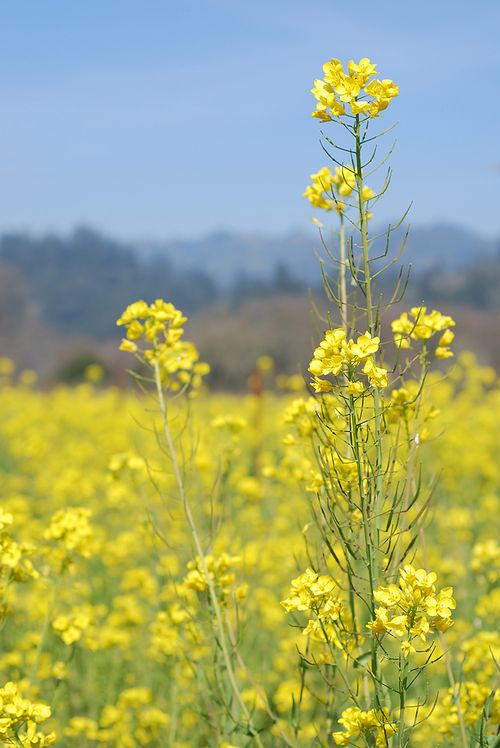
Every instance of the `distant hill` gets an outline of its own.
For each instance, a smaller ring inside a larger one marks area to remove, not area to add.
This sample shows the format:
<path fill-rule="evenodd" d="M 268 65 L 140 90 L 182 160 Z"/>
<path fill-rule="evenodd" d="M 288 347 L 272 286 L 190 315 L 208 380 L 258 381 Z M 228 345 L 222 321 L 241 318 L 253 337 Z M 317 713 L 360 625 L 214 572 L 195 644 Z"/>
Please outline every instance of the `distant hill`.
<path fill-rule="evenodd" d="M 13 285 L 19 284 L 18 297 L 29 301 L 31 321 L 35 319 L 64 334 L 79 334 L 102 340 L 117 336 L 115 319 L 126 305 L 137 298 L 167 297 L 190 314 L 222 302 L 236 308 L 247 299 L 266 298 L 282 294 L 306 296 L 309 288 L 317 289 L 320 285 L 320 275 L 314 255 L 320 248 L 319 236 L 295 231 L 281 236 L 256 235 L 221 232 L 199 240 L 149 243 L 141 242 L 122 243 L 85 227 L 67 236 L 50 235 L 35 237 L 20 233 L 0 235 L 0 271 L 7 279 L 3 284 L 14 292 Z M 434 303 L 441 298 L 455 304 L 468 303 L 477 308 L 490 308 L 499 304 L 500 256 L 496 251 L 499 243 L 455 227 L 438 226 L 433 228 L 414 228 L 403 261 L 413 263 L 414 271 L 409 297 Z M 393 236 L 394 252 L 405 234 L 400 228 Z M 383 250 L 382 237 L 373 251 Z"/>
<path fill-rule="evenodd" d="M 236 278 L 243 276 L 262 279 L 269 278 L 279 264 L 286 267 L 290 274 L 310 284 L 318 282 L 318 268 L 314 258 L 316 252 L 322 252 L 321 245 L 317 232 L 293 231 L 277 236 L 220 231 L 199 239 L 183 239 L 160 242 L 138 242 L 135 248 L 143 258 L 167 257 L 175 267 L 206 272 L 224 286 L 230 285 Z M 451 225 L 442 224 L 432 226 L 411 228 L 403 259 L 406 264 L 411 263 L 417 272 L 423 272 L 437 267 L 448 270 L 455 270 L 474 263 L 480 259 L 494 256 L 500 249 L 500 239 L 490 239 L 467 229 Z M 392 233 L 391 246 L 395 252 L 404 238 L 407 229 L 401 227 Z M 335 247 L 336 238 L 325 231 L 325 238 Z M 385 245 L 385 237 L 380 237 L 376 249 L 382 250 Z"/>
<path fill-rule="evenodd" d="M 211 382 L 224 387 L 241 387 L 260 353 L 273 353 L 278 371 L 296 371 L 300 362 L 304 365 L 319 334 L 311 317 L 310 288 L 318 305 L 327 310 L 314 253 L 319 247 L 318 236 L 294 231 L 280 237 L 247 235 L 225 232 L 195 241 L 146 243 L 117 241 L 85 227 L 67 236 L 51 235 L 36 237 L 20 233 L 0 235 L 0 356 L 12 356 L 20 366 L 36 368 L 47 382 L 79 371 L 93 357 L 105 362 L 118 381 L 124 369 L 123 358 L 117 351 L 116 339 L 120 334 L 115 321 L 126 305 L 137 299 L 168 298 L 190 315 L 190 333 L 213 368 Z M 404 260 L 413 264 L 414 270 L 404 304 L 426 303 L 456 316 L 458 345 L 469 347 L 484 361 L 500 368 L 500 347 L 497 333 L 500 317 L 500 256 L 495 242 L 457 227 L 414 228 Z M 394 290 L 393 268 L 379 279 L 378 288 L 386 298 Z M 393 247 L 403 235 L 400 229 Z"/>
<path fill-rule="evenodd" d="M 127 304 L 138 298 L 155 298 L 160 296 L 174 298 L 180 307 L 192 311 L 214 302 L 217 297 L 216 285 L 207 274 L 197 270 L 175 269 L 165 256 L 152 258 L 151 262 L 144 263 L 131 245 L 118 242 L 88 228 L 80 228 L 68 237 L 53 235 L 33 237 L 22 234 L 6 234 L 0 237 L 0 260 L 5 267 L 15 269 L 28 289 L 31 303 L 35 305 L 42 320 L 63 333 L 82 333 L 91 337 L 105 339 L 117 334 L 115 320 Z"/>
<path fill-rule="evenodd" d="M 166 257 L 176 266 L 190 269 L 199 268 L 213 277 L 223 286 L 228 286 L 236 279 L 242 276 L 263 279 L 271 277 L 277 265 L 286 266 L 290 273 L 310 283 L 318 281 L 318 269 L 314 259 L 315 235 L 298 231 L 276 236 L 264 234 L 247 234 L 225 231 L 221 231 L 196 240 L 171 240 L 164 242 L 146 242 L 138 245 L 137 249 L 144 258 L 159 257 Z"/>

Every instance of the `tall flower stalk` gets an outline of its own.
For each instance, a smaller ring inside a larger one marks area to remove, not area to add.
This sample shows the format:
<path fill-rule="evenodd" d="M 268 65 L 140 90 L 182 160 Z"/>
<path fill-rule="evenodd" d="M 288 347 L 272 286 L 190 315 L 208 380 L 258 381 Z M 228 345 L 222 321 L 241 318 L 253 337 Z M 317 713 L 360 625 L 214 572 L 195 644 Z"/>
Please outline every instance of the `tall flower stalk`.
<path fill-rule="evenodd" d="M 418 452 L 424 417 L 420 406 L 431 357 L 444 358 L 451 354 L 453 319 L 438 312 L 419 307 L 393 321 L 393 352 L 383 338 L 382 314 L 401 298 L 405 283 L 399 282 L 390 300 L 378 299 L 374 280 L 398 260 L 405 243 L 390 257 L 392 226 L 385 233 L 385 248 L 379 251 L 370 232 L 371 211 L 390 185 L 390 169 L 377 193 L 365 183 L 387 160 L 375 161 L 380 133 L 372 135 L 371 128 L 400 92 L 392 80 L 376 78 L 376 66 L 367 57 L 344 66 L 335 58 L 323 65 L 324 77 L 315 81 L 312 92 L 317 102 L 313 117 L 338 129 L 335 138 L 323 133 L 323 149 L 332 163 L 311 176 L 312 182 L 304 193 L 314 208 L 338 213 L 340 221 L 337 250 L 325 241 L 321 223 L 320 236 L 327 255 L 321 267 L 328 297 L 337 303 L 339 326 L 326 331 L 308 367 L 318 401 L 311 431 L 320 470 L 311 492 L 316 493 L 318 529 L 322 542 L 304 588 L 301 576 L 291 584 L 297 591 L 282 603 L 289 612 L 308 611 L 310 618 L 304 633 L 328 646 L 343 683 L 351 684 L 337 718 L 343 729 L 332 733 L 337 745 L 355 744 L 408 746 L 418 710 L 408 713 L 407 702 L 414 684 L 432 658 L 437 645 L 432 632 L 444 632 L 452 623 L 451 614 L 455 605 L 450 587 L 436 592 L 436 574 L 415 566 L 420 532 L 428 502 L 418 481 Z M 329 589 L 335 590 L 335 615 L 331 615 Z M 420 366 L 421 376 L 416 388 L 411 375 Z M 333 272 L 338 274 L 338 295 L 333 294 Z M 439 334 L 438 344 L 430 347 L 430 340 Z"/>
<path fill-rule="evenodd" d="M 165 393 L 192 390 L 200 386 L 202 378 L 210 368 L 198 360 L 198 353 L 194 345 L 182 340 L 186 318 L 171 304 L 158 299 L 151 306 L 142 301 L 136 302 L 128 307 L 118 321 L 118 325 L 126 326 L 126 336 L 121 343 L 121 349 L 135 353 L 142 364 L 150 367 L 157 398 L 166 453 L 174 475 L 176 486 L 196 555 L 185 583 L 187 588 L 208 593 L 209 609 L 213 624 L 212 632 L 214 652 L 221 652 L 222 666 L 216 669 L 219 689 L 227 691 L 226 715 L 221 724 L 216 726 L 217 733 L 226 737 L 237 728 L 241 720 L 247 733 L 259 748 L 263 748 L 262 741 L 253 723 L 251 714 L 242 697 L 236 674 L 238 659 L 236 644 L 232 640 L 227 618 L 223 610 L 226 599 L 224 587 L 220 592 L 217 577 L 218 569 L 223 569 L 226 577 L 232 561 L 229 557 L 219 563 L 205 550 L 187 491 L 173 433 Z"/>
<path fill-rule="evenodd" d="M 167 674 L 172 702 L 168 741 L 174 745 L 198 719 L 198 742 L 217 748 L 347 745 L 372 748 L 404 748 L 429 744 L 428 734 L 458 736 L 464 745 L 490 746 L 499 703 L 483 679 L 463 681 L 447 650 L 446 631 L 454 624 L 454 593 L 429 566 L 424 531 L 435 482 L 421 470 L 421 454 L 439 410 L 432 404 L 432 366 L 453 356 L 454 320 L 446 314 L 420 306 L 393 312 L 403 299 L 409 274 L 400 271 L 389 299 L 381 296 L 379 278 L 399 261 L 406 239 L 393 251 L 391 239 L 398 224 L 377 235 L 372 230 L 373 212 L 392 181 L 390 169 L 378 180 L 390 152 L 377 163 L 381 132 L 372 132 L 399 91 L 392 80 L 376 78 L 376 66 L 365 57 L 358 62 L 329 61 L 312 91 L 317 103 L 313 115 L 325 128 L 322 144 L 330 163 L 313 174 L 304 194 L 314 208 L 339 219 L 333 242 L 317 219 L 322 247 L 321 270 L 327 298 L 334 305 L 308 367 L 310 391 L 288 403 L 283 419 L 291 431 L 283 438 L 283 450 L 268 450 L 262 439 L 268 400 L 262 397 L 263 372 L 270 372 L 273 362 L 263 356 L 253 382 L 256 401 L 251 403 L 251 436 L 247 446 L 248 465 L 236 464 L 240 434 L 247 421 L 228 412 L 212 420 L 207 461 L 222 466 L 214 482 L 198 481 L 191 438 L 186 437 L 185 403 L 198 390 L 208 370 L 194 345 L 184 340 L 184 315 L 163 300 L 130 304 L 117 323 L 127 330 L 121 349 L 134 353 L 140 363 L 139 381 L 156 399 L 154 430 L 170 473 L 165 483 L 182 509 L 184 552 L 189 553 L 183 578 L 173 572 L 150 627 L 155 661 L 172 660 Z M 280 469 L 309 492 L 312 521 L 304 525 L 305 552 L 281 604 L 295 627 L 287 639 L 275 589 L 279 578 L 271 560 L 269 588 L 253 589 L 261 563 L 278 548 L 283 562 L 292 565 L 287 542 L 265 544 L 268 531 L 278 528 L 290 505 L 277 507 L 272 480 Z M 498 552 L 497 545 L 479 543 L 472 561 L 489 585 L 491 560 Z M 493 639 L 486 630 L 466 644 L 478 663 Z M 186 672 L 197 699 L 198 711 L 179 711 L 186 694 Z M 228 445 L 217 456 L 211 440 L 217 430 L 224 430 Z M 248 533 L 246 550 L 236 536 L 236 514 Z M 298 653 L 299 674 L 294 681 L 283 678 Z M 239 583 L 240 562 L 253 571 L 250 584 Z M 168 547 L 169 535 L 151 518 L 156 537 Z M 266 627 L 278 633 L 258 650 L 257 644 Z M 440 698 L 436 690 L 448 677 L 451 688 Z M 227 552 L 234 540 L 242 550 L 241 556 Z M 481 604 L 487 612 L 493 601 L 486 597 Z M 258 506 L 265 493 L 268 509 Z M 243 647 L 256 648 L 258 659 Z"/>

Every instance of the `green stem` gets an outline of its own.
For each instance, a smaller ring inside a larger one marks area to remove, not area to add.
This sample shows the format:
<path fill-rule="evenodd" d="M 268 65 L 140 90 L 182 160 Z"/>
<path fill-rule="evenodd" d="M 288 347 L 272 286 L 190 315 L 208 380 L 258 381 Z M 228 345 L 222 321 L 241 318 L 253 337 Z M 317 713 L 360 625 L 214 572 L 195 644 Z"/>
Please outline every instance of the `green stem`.
<path fill-rule="evenodd" d="M 179 663 L 178 659 L 176 659 L 174 671 L 174 677 L 173 677 L 170 691 L 171 709 L 171 721 L 169 733 L 169 742 L 172 747 L 175 746 L 178 720 L 178 708 L 177 689 L 178 685 Z"/>
<path fill-rule="evenodd" d="M 398 741 L 398 748 L 403 748 L 406 744 L 404 741 L 406 729 L 405 724 L 406 693 L 407 687 L 407 661 L 404 655 L 400 654 L 399 659 L 399 691 L 400 711 L 399 718 Z"/>
<path fill-rule="evenodd" d="M 466 731 L 465 723 L 461 706 L 460 691 L 460 686 L 456 681 L 454 676 L 449 654 L 443 633 L 439 631 L 439 637 L 442 650 L 444 655 L 444 659 L 450 684 L 457 709 L 457 715 L 458 713 L 461 740 L 464 748 L 468 748 L 469 744 Z"/>
<path fill-rule="evenodd" d="M 416 436 L 422 396 L 422 391 L 428 368 L 426 361 L 426 355 L 427 351 L 425 342 L 421 358 L 421 371 L 418 386 L 419 397 L 416 399 L 411 432 L 407 426 L 407 439 L 409 444 L 408 453 L 406 460 L 406 472 L 407 474 L 405 492 L 403 504 L 397 513 L 398 518 L 407 512 L 410 502 L 410 494 L 415 488 L 416 453 L 417 445 Z M 401 561 L 399 557 L 399 550 L 401 543 L 401 533 L 397 534 L 393 554 L 393 560 L 390 571 L 397 570 Z"/>
<path fill-rule="evenodd" d="M 340 217 L 339 242 L 340 265 L 339 276 L 339 286 L 340 308 L 342 325 L 347 335 L 348 327 L 347 302 L 346 268 L 347 261 L 346 254 L 344 217 L 341 212 Z"/>
<path fill-rule="evenodd" d="M 369 605 L 372 618 L 375 618 L 375 600 L 374 596 L 375 584 L 375 576 L 373 550 L 373 544 L 370 531 L 371 524 L 369 515 L 367 498 L 364 489 L 364 480 L 362 470 L 361 456 L 358 435 L 358 426 L 354 399 L 352 395 L 350 396 L 351 432 L 351 445 L 357 466 L 358 481 L 363 519 L 362 525 L 367 567 L 368 571 L 370 598 Z M 378 705 L 382 708 L 383 702 L 380 690 L 380 667 L 378 658 L 377 643 L 375 637 L 371 636 L 371 668 Z"/>
<path fill-rule="evenodd" d="M 356 183 L 358 199 L 359 220 L 362 244 L 363 266 L 363 287 L 365 292 L 367 317 L 369 332 L 373 337 L 377 334 L 379 325 L 376 317 L 373 303 L 372 286 L 369 251 L 368 221 L 363 192 L 363 173 L 361 153 L 362 149 L 359 114 L 357 115 L 354 129 L 356 150 Z M 375 472 L 375 491 L 370 514 L 375 517 L 376 540 L 374 549 L 376 554 L 380 547 L 380 527 L 383 496 L 383 482 L 382 465 L 383 461 L 382 448 L 381 413 L 381 404 L 378 388 L 375 387 L 373 393 L 375 433 L 374 437 L 376 453 Z"/>
<path fill-rule="evenodd" d="M 58 581 L 52 583 L 52 590 L 40 636 L 40 639 L 30 671 L 28 681 L 29 687 L 35 682 L 37 673 L 39 666 L 41 655 L 43 651 L 48 634 L 53 610 L 55 604 L 56 592 L 59 586 Z"/>
<path fill-rule="evenodd" d="M 209 573 L 196 525 L 187 496 L 177 457 L 173 440 L 168 421 L 166 404 L 162 386 L 158 361 L 154 360 L 154 367 L 155 381 L 165 437 L 179 493 L 186 517 L 193 539 L 196 551 L 205 576 L 210 599 L 215 616 L 218 635 L 218 643 L 221 649 L 227 675 L 232 692 L 247 723 L 251 734 L 259 748 L 264 748 L 258 732 L 254 728 L 250 714 L 240 694 L 233 668 L 220 607 L 215 588 Z"/>

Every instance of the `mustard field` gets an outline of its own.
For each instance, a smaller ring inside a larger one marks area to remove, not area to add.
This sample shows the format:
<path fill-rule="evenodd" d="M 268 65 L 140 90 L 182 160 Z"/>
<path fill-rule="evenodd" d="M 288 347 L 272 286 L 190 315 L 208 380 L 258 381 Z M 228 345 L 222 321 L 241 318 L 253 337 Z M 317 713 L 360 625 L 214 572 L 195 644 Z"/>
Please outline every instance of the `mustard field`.
<path fill-rule="evenodd" d="M 315 217 L 323 252 L 320 261 L 329 313 L 324 318 L 316 307 L 318 335 L 306 373 L 275 376 L 273 359 L 260 357 L 246 397 L 210 393 L 205 383 L 210 370 L 184 328 L 188 318 L 168 300 L 132 301 L 119 318 L 124 367 L 131 366 L 129 391 L 101 386 L 99 367 L 88 366 L 85 385 L 38 390 L 33 372 L 17 373 L 9 359 L 0 359 L 0 472 L 1 627 L 0 737 L 4 745 L 42 748 L 53 744 L 86 748 L 245 748 L 354 746 L 358 748 L 463 747 L 500 748 L 500 511 L 500 392 L 497 374 L 466 353 L 454 353 L 455 320 L 444 312 L 421 305 L 400 312 L 408 280 L 406 270 L 390 275 L 393 291 L 384 299 L 377 278 L 396 264 L 405 247 L 390 247 L 394 225 L 376 237 L 369 231 L 374 208 L 389 187 L 391 174 L 377 148 L 386 131 L 377 124 L 400 91 L 367 57 L 344 64 L 335 57 L 323 65 L 323 78 L 314 81 L 315 119 L 331 128 L 322 145 L 332 164 L 314 172 L 303 196 L 339 224 L 334 235 Z"/>
<path fill-rule="evenodd" d="M 234 730 L 242 715 L 220 683 L 221 655 L 213 641 L 212 618 L 204 576 L 198 562 L 169 459 L 160 440 L 161 422 L 152 392 L 130 393 L 89 384 L 40 393 L 28 383 L 13 384 L 6 374 L 0 393 L 0 420 L 2 619 L 0 730 L 4 744 L 80 746 L 245 746 L 253 738 Z M 326 745 L 346 695 L 318 677 L 313 662 L 325 644 L 307 644 L 301 627 L 280 605 L 289 593 L 291 580 L 313 565 L 317 535 L 313 521 L 318 474 L 311 437 L 315 400 L 305 392 L 277 394 L 265 389 L 260 395 L 237 397 L 202 393 L 185 408 L 175 404 L 174 428 L 182 450 L 181 470 L 230 636 L 235 679 L 264 745 Z M 497 436 L 500 392 L 495 374 L 464 354 L 451 367 L 447 378 L 434 374 L 426 392 L 426 418 L 418 448 L 422 461 L 421 484 L 432 493 L 432 504 L 414 564 L 434 569 L 441 585 L 452 585 L 456 602 L 453 625 L 439 642 L 419 689 L 430 698 L 420 710 L 431 714 L 415 731 L 411 745 L 458 745 L 457 701 L 450 696 L 449 671 L 459 684 L 465 730 L 475 730 L 497 679 L 500 654 L 500 547 L 495 524 L 500 506 L 500 441 Z M 497 713 L 488 722 L 495 725 L 500 707 L 498 697 L 487 707 Z M 271 383 L 272 371 L 263 375 Z"/>

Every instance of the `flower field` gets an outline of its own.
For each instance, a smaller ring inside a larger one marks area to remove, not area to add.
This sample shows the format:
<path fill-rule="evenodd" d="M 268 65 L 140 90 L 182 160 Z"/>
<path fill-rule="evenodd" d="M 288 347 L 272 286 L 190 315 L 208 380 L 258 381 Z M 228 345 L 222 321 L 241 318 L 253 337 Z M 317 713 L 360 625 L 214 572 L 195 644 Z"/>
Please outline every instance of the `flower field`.
<path fill-rule="evenodd" d="M 170 465 L 158 442 L 159 419 L 150 397 L 85 384 L 76 389 L 61 388 L 45 393 L 5 379 L 1 390 L 2 552 L 3 621 L 2 635 L 3 714 L 0 724 L 6 743 L 18 724 L 22 745 L 50 745 L 52 731 L 63 746 L 224 745 L 212 736 L 225 724 L 230 735 L 232 728 L 217 684 L 219 663 L 213 652 L 209 606 L 203 576 L 192 563 L 195 556 Z M 280 604 L 288 595 L 290 582 L 310 564 L 306 542 L 315 543 L 315 529 L 310 520 L 316 471 L 311 436 L 311 398 L 305 393 L 281 394 L 266 392 L 244 398 L 205 394 L 191 402 L 190 426 L 183 434 L 184 469 L 189 468 L 188 490 L 202 529 L 201 535 L 229 624 L 239 644 L 235 672 L 244 700 L 267 745 L 284 745 L 283 731 L 295 745 L 326 744 L 332 725 L 324 716 L 328 689 L 301 657 L 306 638 Z M 431 485 L 436 476 L 431 517 L 415 563 L 435 569 L 440 586 L 453 585 L 456 600 L 455 623 L 438 647 L 421 688 L 429 693 L 428 711 L 440 691 L 432 716 L 416 730 L 415 745 L 456 744 L 457 714 L 444 661 L 437 658 L 443 651 L 461 685 L 463 721 L 473 729 L 498 675 L 494 657 L 500 658 L 499 614 L 500 548 L 492 520 L 499 512 L 500 458 L 496 427 L 500 393 L 494 372 L 480 367 L 465 354 L 451 368 L 447 380 L 437 375 L 429 387 L 429 401 L 437 411 L 419 448 L 423 462 L 422 484 Z M 346 698 L 332 693 L 328 714 L 333 716 Z M 30 743 L 23 737 L 26 723 L 39 736 Z M 235 736 L 234 745 L 245 745 L 249 738 Z M 22 706 L 17 693 L 36 706 Z M 16 718 L 6 707 L 16 703 Z"/>
<path fill-rule="evenodd" d="M 330 59 L 312 90 L 317 105 L 313 117 L 334 134 L 322 138 L 333 167 L 321 166 L 304 194 L 312 206 L 339 221 L 334 236 L 315 218 L 324 252 L 320 260 L 325 292 L 332 309 L 324 319 L 316 308 L 319 333 L 306 374 L 276 377 L 270 356 L 259 358 L 246 396 L 211 393 L 204 381 L 210 370 L 185 331 L 187 319 L 169 300 L 133 301 L 119 316 L 124 366 L 132 364 L 129 390 L 100 385 L 100 369 L 91 364 L 81 386 L 37 390 L 34 372 L 17 373 L 10 359 L 0 359 L 0 468 L 3 491 L 0 506 L 1 631 L 0 736 L 3 745 L 132 748 L 137 746 L 223 748 L 342 745 L 390 748 L 449 746 L 500 747 L 500 549 L 498 526 L 500 499 L 499 380 L 494 370 L 479 365 L 471 353 L 454 354 L 455 322 L 451 316 L 423 305 L 400 311 L 409 277 L 403 269 L 391 277 L 395 291 L 385 299 L 377 288 L 378 277 L 397 264 L 405 246 L 391 249 L 392 225 L 384 235 L 385 250 L 375 256 L 370 224 L 374 208 L 390 185 L 391 172 L 376 180 L 391 151 L 376 162 L 381 132 L 371 132 L 400 90 L 391 79 L 377 79 L 376 65 L 364 57 L 359 62 Z"/>

